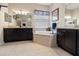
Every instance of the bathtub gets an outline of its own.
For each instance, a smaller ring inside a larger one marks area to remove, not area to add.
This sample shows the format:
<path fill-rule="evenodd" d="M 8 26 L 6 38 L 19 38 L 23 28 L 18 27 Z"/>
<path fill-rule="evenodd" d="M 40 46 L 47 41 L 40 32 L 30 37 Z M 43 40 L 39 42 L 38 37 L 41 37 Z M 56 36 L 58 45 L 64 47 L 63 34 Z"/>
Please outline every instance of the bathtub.
<path fill-rule="evenodd" d="M 33 39 L 34 42 L 45 46 L 52 47 L 57 46 L 56 43 L 56 34 L 52 34 L 52 31 L 36 31 L 34 34 L 34 41 Z"/>

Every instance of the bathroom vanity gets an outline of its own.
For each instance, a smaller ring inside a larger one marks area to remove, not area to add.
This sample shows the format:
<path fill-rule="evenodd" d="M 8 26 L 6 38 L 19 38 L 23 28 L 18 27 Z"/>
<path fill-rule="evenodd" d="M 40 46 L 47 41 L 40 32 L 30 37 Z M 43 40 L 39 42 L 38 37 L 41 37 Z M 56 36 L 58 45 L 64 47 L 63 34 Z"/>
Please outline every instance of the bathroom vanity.
<path fill-rule="evenodd" d="M 79 57 L 79 29 L 77 28 L 58 28 L 57 31 L 57 45 L 70 53 L 74 55 L 78 55 Z"/>
<path fill-rule="evenodd" d="M 33 35 L 32 28 L 5 28 L 3 29 L 4 37 L 4 42 L 11 42 L 16 41 L 20 41 L 33 40 Z"/>

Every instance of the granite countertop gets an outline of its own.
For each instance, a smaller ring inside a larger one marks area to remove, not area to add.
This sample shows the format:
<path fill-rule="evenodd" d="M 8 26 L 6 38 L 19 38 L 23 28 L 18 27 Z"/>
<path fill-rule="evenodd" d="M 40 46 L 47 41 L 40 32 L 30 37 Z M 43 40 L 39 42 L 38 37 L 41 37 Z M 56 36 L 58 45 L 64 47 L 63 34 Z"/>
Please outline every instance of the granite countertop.
<path fill-rule="evenodd" d="M 66 27 L 56 27 L 59 29 L 79 29 L 79 27 L 68 27 L 64 26 Z"/>
<path fill-rule="evenodd" d="M 6 28 L 23 28 L 21 27 L 3 27 Z"/>

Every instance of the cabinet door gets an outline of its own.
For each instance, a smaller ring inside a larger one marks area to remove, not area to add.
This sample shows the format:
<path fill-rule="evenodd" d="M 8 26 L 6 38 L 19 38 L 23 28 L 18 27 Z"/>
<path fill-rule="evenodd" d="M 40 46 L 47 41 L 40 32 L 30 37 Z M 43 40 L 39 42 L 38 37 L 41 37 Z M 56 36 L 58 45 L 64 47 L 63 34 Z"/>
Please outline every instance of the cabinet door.
<path fill-rule="evenodd" d="M 21 36 L 21 40 L 32 40 L 33 39 L 33 35 L 32 30 L 31 28 L 26 29 L 28 28 L 22 28 L 24 29 L 20 29 Z"/>
<path fill-rule="evenodd" d="M 32 40 L 33 38 L 32 28 L 4 28 L 4 41 L 7 42 L 19 41 L 28 40 Z"/>
<path fill-rule="evenodd" d="M 17 41 L 18 37 L 17 38 L 18 33 L 19 33 L 17 29 L 13 29 L 12 27 L 12 29 L 6 28 L 4 30 L 4 41 L 7 42 Z"/>
<path fill-rule="evenodd" d="M 64 41 L 65 41 L 65 49 L 71 53 L 75 55 L 76 51 L 75 53 L 76 49 L 76 30 L 68 29 L 66 29 Z"/>
<path fill-rule="evenodd" d="M 4 42 L 8 42 L 13 41 L 12 34 L 13 30 L 5 29 L 4 30 Z"/>
<path fill-rule="evenodd" d="M 18 41 L 22 40 L 21 37 L 20 29 L 14 28 L 16 29 L 12 29 L 14 30 L 12 34 L 13 34 L 14 40 L 14 41 Z"/>
<path fill-rule="evenodd" d="M 79 30 L 77 30 L 77 54 L 79 57 Z"/>
<path fill-rule="evenodd" d="M 58 46 L 62 47 L 63 49 L 65 41 L 64 42 L 65 35 L 64 37 L 65 33 L 65 30 L 59 29 L 57 31 L 57 42 Z"/>

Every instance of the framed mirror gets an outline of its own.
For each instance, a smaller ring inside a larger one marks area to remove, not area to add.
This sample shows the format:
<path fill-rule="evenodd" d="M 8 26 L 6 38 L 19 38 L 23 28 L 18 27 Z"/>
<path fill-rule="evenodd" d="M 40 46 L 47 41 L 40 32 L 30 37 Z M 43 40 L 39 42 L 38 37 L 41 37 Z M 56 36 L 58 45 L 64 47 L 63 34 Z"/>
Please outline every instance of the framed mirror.
<path fill-rule="evenodd" d="M 52 11 L 52 20 L 55 21 L 59 20 L 59 8 L 58 8 Z"/>

